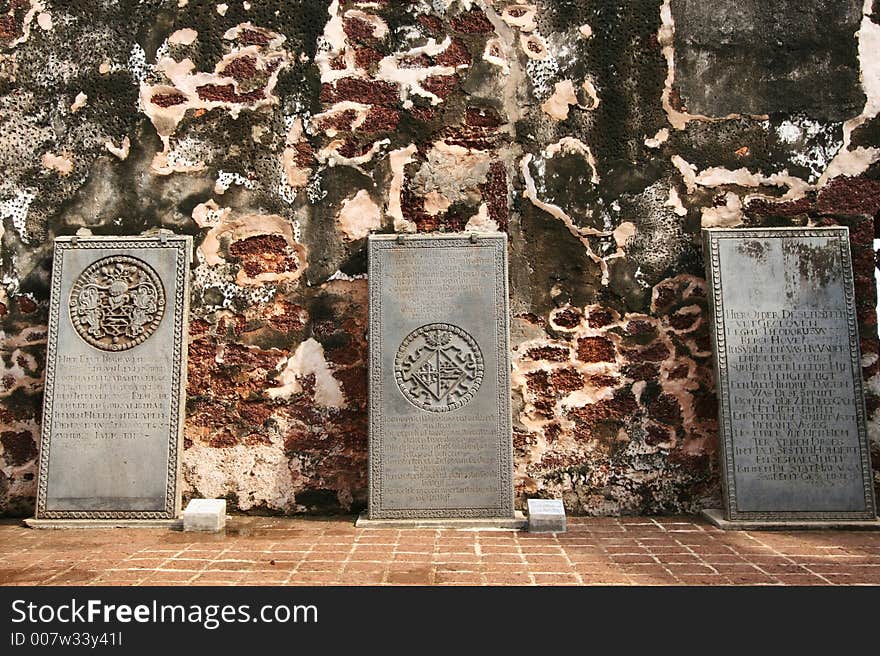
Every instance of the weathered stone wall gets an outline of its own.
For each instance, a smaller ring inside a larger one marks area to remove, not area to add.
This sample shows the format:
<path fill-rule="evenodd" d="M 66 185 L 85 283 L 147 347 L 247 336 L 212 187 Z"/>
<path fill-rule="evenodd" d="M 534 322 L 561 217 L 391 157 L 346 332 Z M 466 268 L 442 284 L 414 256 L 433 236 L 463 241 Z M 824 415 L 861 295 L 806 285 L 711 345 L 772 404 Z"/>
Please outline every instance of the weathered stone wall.
<path fill-rule="evenodd" d="M 65 234 L 139 234 L 163 228 L 196 236 L 184 471 L 188 494 L 227 497 L 241 511 L 278 513 L 348 511 L 364 506 L 366 490 L 366 236 L 369 231 L 502 230 L 510 233 L 516 486 L 518 495 L 561 495 L 573 514 L 687 512 L 718 501 L 717 427 L 699 227 L 846 223 L 851 228 L 875 468 L 880 464 L 880 385 L 872 242 L 880 198 L 880 9 L 867 0 L 533 0 L 248 0 L 0 0 L 0 514 L 32 513 L 52 237 Z"/>

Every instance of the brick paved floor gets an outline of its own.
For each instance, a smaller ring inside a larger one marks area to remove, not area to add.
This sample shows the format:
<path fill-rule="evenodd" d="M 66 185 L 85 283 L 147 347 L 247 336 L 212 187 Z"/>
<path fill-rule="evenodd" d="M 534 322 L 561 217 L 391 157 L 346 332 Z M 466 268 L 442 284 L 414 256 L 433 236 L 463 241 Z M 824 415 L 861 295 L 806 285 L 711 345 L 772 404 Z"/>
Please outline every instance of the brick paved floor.
<path fill-rule="evenodd" d="M 880 584 L 880 532 L 725 532 L 691 517 L 569 518 L 569 531 L 564 534 L 533 534 L 511 531 L 357 529 L 349 517 L 322 519 L 232 517 L 225 536 L 152 529 L 32 530 L 13 520 L 0 521 L 0 585 L 374 585 L 379 584 L 574 585 L 728 585 L 735 584 L 798 585 Z"/>

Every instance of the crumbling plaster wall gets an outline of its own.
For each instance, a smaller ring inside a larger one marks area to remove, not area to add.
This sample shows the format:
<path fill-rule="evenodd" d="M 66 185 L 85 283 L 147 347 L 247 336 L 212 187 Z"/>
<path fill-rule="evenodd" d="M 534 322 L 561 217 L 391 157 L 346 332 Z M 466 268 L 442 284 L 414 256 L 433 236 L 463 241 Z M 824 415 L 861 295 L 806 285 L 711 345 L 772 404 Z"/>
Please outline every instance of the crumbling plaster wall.
<path fill-rule="evenodd" d="M 863 0 L 532 0 L 224 0 L 0 0 L 0 514 L 29 514 L 33 507 L 52 237 L 65 234 L 136 234 L 163 229 L 195 236 L 184 475 L 188 495 L 226 497 L 241 511 L 278 513 L 352 511 L 366 504 L 366 236 L 370 231 L 503 230 L 510 235 L 515 472 L 517 495 L 562 496 L 569 511 L 578 514 L 689 512 L 718 501 L 717 426 L 699 231 L 702 226 L 846 224 L 851 230 L 874 463 L 880 466 L 880 367 L 875 313 L 873 220 L 880 207 L 880 9 Z"/>

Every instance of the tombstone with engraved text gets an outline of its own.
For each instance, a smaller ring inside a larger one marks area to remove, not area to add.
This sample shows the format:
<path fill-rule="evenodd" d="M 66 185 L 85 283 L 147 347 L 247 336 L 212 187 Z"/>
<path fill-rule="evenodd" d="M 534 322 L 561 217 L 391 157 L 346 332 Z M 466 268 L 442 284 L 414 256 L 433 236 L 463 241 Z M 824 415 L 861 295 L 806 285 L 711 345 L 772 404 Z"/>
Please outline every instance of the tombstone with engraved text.
<path fill-rule="evenodd" d="M 369 239 L 370 334 L 369 444 L 370 448 L 369 511 L 363 521 L 424 519 L 428 518 L 514 520 L 510 399 L 506 234 L 493 233 L 476 235 L 372 235 Z"/>
<path fill-rule="evenodd" d="M 724 518 L 716 510 L 704 513 L 716 524 L 730 529 L 751 521 L 756 529 L 766 525 L 876 523 L 872 473 L 870 462 L 848 230 L 844 227 L 825 228 L 707 229 L 703 233 L 710 293 L 719 409 Z"/>
<path fill-rule="evenodd" d="M 66 526 L 84 522 L 118 524 L 164 523 L 177 518 L 180 510 L 179 453 L 184 406 L 188 299 L 188 274 L 192 237 L 161 234 L 153 237 L 60 237 L 55 239 L 36 515 L 28 524 L 37 527 Z"/>

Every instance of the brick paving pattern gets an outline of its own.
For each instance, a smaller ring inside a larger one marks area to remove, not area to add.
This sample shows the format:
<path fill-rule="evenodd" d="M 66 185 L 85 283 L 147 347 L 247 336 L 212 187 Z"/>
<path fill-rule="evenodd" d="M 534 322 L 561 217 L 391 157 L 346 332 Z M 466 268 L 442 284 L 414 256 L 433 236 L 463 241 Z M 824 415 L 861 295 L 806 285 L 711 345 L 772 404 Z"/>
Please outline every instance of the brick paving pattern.
<path fill-rule="evenodd" d="M 880 585 L 880 532 L 841 531 L 775 532 L 724 532 L 694 517 L 569 518 L 567 534 L 530 534 L 526 532 L 355 528 L 352 518 L 312 519 L 252 517 L 231 517 L 226 534 L 203 534 L 155 529 L 32 530 L 11 519 L 0 522 L 0 585 L 642 585 Z"/>

